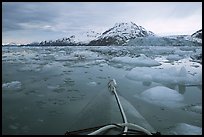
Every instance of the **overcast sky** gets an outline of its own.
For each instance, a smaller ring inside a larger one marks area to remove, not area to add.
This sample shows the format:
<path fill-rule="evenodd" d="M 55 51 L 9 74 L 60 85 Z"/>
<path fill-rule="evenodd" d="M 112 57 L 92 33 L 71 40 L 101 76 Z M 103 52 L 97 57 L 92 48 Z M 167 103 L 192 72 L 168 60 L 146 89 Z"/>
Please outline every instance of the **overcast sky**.
<path fill-rule="evenodd" d="M 27 43 L 36 41 L 49 40 L 55 40 L 63 37 L 70 36 L 71 34 L 94 30 L 101 33 L 108 29 L 112 27 L 118 22 L 133 22 L 159 35 L 191 34 L 198 30 L 202 28 L 202 2 L 152 2 L 147 2 L 75 2 L 16 2 L 2 2 L 2 31 L 3 43 L 8 43 L 12 42 L 19 43 Z"/>

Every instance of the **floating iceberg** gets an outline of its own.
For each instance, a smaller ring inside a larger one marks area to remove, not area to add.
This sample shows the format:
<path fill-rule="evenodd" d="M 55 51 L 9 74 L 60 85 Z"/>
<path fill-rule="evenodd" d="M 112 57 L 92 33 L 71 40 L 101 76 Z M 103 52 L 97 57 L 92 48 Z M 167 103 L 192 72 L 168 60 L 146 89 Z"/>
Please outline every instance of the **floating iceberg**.
<path fill-rule="evenodd" d="M 2 84 L 2 88 L 10 90 L 20 89 L 22 84 L 20 83 L 22 82 L 17 81 L 13 81 L 11 82 Z"/>
<path fill-rule="evenodd" d="M 202 128 L 200 127 L 195 126 L 184 123 L 179 123 L 175 125 L 171 130 L 167 132 L 167 134 L 180 135 L 202 135 Z"/>
<path fill-rule="evenodd" d="M 87 85 L 92 86 L 96 86 L 97 84 L 97 82 L 93 81 L 92 82 L 88 82 Z"/>
<path fill-rule="evenodd" d="M 190 85 L 202 85 L 202 79 L 201 74 L 192 75 L 186 72 L 188 71 L 182 66 L 181 68 L 177 70 L 176 67 L 164 68 L 156 68 L 142 67 L 138 67 L 134 68 L 128 73 L 127 73 L 126 77 L 131 80 L 142 81 L 153 81 L 158 83 L 167 84 L 173 84 Z"/>
<path fill-rule="evenodd" d="M 177 61 L 181 59 L 182 59 L 182 57 L 178 55 L 169 55 L 169 57 L 168 55 L 166 59 L 172 61 Z"/>
<path fill-rule="evenodd" d="M 151 88 L 147 90 L 146 90 L 139 95 L 139 98 L 143 99 L 143 100 L 156 105 L 168 107 L 179 107 L 183 105 L 182 102 L 184 98 L 181 94 L 178 93 L 178 91 L 174 90 L 171 89 L 163 86 L 158 86 Z M 137 95 L 136 97 L 138 97 Z"/>
<path fill-rule="evenodd" d="M 140 54 L 140 56 L 135 58 L 130 57 L 126 56 L 122 57 L 115 57 L 110 61 L 118 63 L 123 63 L 132 65 L 137 66 L 146 66 L 148 67 L 153 66 L 157 66 L 161 65 L 160 63 L 155 60 L 154 60 L 150 58 L 149 58 L 143 54 Z"/>

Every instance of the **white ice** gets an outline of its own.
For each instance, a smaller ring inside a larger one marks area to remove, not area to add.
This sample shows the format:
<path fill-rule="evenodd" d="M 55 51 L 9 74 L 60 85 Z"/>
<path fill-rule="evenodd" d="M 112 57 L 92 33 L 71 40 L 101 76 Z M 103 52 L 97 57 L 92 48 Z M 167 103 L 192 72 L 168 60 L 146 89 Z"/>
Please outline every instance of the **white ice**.
<path fill-rule="evenodd" d="M 96 86 L 98 84 L 94 81 L 90 81 L 92 82 L 88 82 L 87 85 L 92 86 Z"/>
<path fill-rule="evenodd" d="M 151 88 L 144 91 L 139 95 L 140 100 L 141 99 L 143 99 L 143 100 L 156 105 L 168 107 L 179 107 L 183 105 L 182 100 L 183 102 L 184 97 L 180 94 L 179 93 L 178 91 L 174 90 L 171 89 L 163 86 L 157 86 L 152 88 Z M 137 98 L 138 96 L 134 96 Z"/>
<path fill-rule="evenodd" d="M 180 123 L 176 124 L 168 133 L 170 134 L 179 135 L 202 135 L 202 128 L 197 126 L 192 125 L 184 123 Z"/>
<path fill-rule="evenodd" d="M 192 85 L 202 85 L 202 78 L 201 74 L 195 74 L 193 75 L 187 72 L 186 68 L 183 66 L 179 68 L 174 67 L 164 68 L 158 68 L 142 67 L 138 67 L 134 68 L 129 72 L 127 73 L 126 77 L 131 80 L 142 81 L 146 82 L 147 81 L 153 81 L 158 83 L 167 84 L 175 84 Z"/>
<path fill-rule="evenodd" d="M 194 104 L 196 105 L 193 104 L 191 105 L 190 105 L 183 107 L 183 110 L 191 112 L 196 112 L 194 113 L 202 114 L 202 104 Z"/>
<path fill-rule="evenodd" d="M 193 51 L 185 51 L 178 49 L 174 52 L 174 54 L 184 56 L 188 56 L 194 53 Z"/>
<path fill-rule="evenodd" d="M 39 54 L 34 51 L 28 50 L 30 49 L 24 49 L 20 48 L 18 49 L 12 49 L 11 48 L 12 52 L 4 50 L 2 53 L 3 53 L 2 56 L 2 61 L 5 61 L 11 63 L 20 63 L 31 62 L 35 59 L 40 59 L 37 57 L 38 55 Z"/>
<path fill-rule="evenodd" d="M 192 106 L 190 109 L 191 111 L 202 114 L 202 105 L 198 105 L 196 106 Z"/>
<path fill-rule="evenodd" d="M 181 59 L 182 59 L 182 57 L 178 55 L 173 55 L 175 54 L 171 55 L 168 55 L 166 59 L 171 61 L 175 61 L 173 60 L 177 61 Z"/>
<path fill-rule="evenodd" d="M 153 46 L 151 47 L 152 46 L 148 47 L 151 49 L 149 50 L 155 54 L 159 55 L 166 54 L 170 54 L 174 52 L 175 52 L 176 48 L 176 47 L 169 46 L 165 47 L 166 46 L 162 47 L 164 46 Z"/>
<path fill-rule="evenodd" d="M 149 66 L 147 67 L 154 66 L 159 66 L 160 64 L 160 63 L 150 58 L 149 58 L 143 54 L 140 54 L 140 56 L 136 58 L 128 57 L 129 56 L 119 57 L 115 57 L 110 61 L 118 63 L 123 63 L 132 65 L 137 66 Z"/>
<path fill-rule="evenodd" d="M 79 50 L 75 51 L 70 54 L 61 53 L 56 55 L 55 56 L 55 60 L 58 61 L 73 61 L 88 60 L 101 59 L 97 53 L 89 51 L 85 51 L 87 50 L 83 51 L 82 51 Z"/>
<path fill-rule="evenodd" d="M 22 84 L 20 83 L 22 82 L 16 81 L 11 81 L 13 82 L 4 83 L 2 84 L 2 88 L 5 89 L 11 90 L 20 89 Z"/>

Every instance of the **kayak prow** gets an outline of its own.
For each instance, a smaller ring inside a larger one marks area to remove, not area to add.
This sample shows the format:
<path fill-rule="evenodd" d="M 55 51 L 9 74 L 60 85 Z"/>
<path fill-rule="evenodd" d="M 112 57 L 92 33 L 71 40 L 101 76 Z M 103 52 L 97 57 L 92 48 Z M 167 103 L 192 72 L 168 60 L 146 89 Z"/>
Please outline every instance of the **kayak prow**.
<path fill-rule="evenodd" d="M 79 134 L 83 134 L 94 135 L 101 134 L 101 135 L 105 134 L 109 135 L 110 134 L 125 134 L 134 133 L 134 135 L 138 134 L 139 135 L 146 135 L 144 134 L 150 135 L 156 133 L 154 129 L 151 126 L 140 113 L 136 110 L 134 106 L 127 101 L 126 99 L 121 96 L 118 96 L 117 92 L 116 91 L 116 85 L 117 85 L 115 80 L 111 80 L 106 88 L 103 90 L 89 103 L 86 106 L 81 112 L 78 116 L 77 120 L 76 121 L 73 125 L 73 129 L 66 132 L 66 135 Z"/>

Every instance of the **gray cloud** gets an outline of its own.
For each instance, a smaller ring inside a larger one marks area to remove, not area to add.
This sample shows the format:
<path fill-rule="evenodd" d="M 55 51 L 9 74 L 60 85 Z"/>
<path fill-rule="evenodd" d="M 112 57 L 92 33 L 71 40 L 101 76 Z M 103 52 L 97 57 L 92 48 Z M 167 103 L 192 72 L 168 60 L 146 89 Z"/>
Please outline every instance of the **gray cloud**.
<path fill-rule="evenodd" d="M 3 31 L 8 31 L 17 30 L 26 29 L 28 28 L 24 28 L 21 24 L 27 23 L 27 24 L 31 23 L 32 24 L 44 24 L 48 23 L 53 24 L 51 23 L 56 23 L 55 20 L 58 16 L 59 14 L 55 9 L 55 12 L 52 11 L 56 8 L 46 3 L 24 3 L 20 2 L 16 3 L 12 3 L 8 2 L 10 3 L 4 3 L 3 6 L 3 13 L 2 15 L 3 19 L 2 23 L 3 27 Z"/>
<path fill-rule="evenodd" d="M 175 26 L 175 19 L 180 25 L 184 23 L 185 29 L 187 28 L 191 31 L 196 29 L 200 26 L 202 26 L 202 2 L 177 2 L 173 3 L 161 2 L 143 2 L 145 3 L 139 2 L 84 2 L 52 2 L 3 2 L 2 11 L 2 21 L 3 33 L 4 37 L 9 37 L 10 32 L 13 33 L 12 37 L 19 32 L 26 31 L 27 36 L 24 37 L 30 37 L 28 32 L 32 32 L 32 38 L 34 38 L 33 34 L 40 35 L 44 32 L 42 36 L 45 39 L 50 39 L 50 37 L 57 37 L 65 34 L 93 29 L 99 32 L 102 32 L 111 27 L 118 22 L 129 22 L 131 21 L 148 29 L 156 33 L 160 33 L 159 31 L 165 32 L 167 28 L 169 32 L 170 26 Z M 193 25 L 184 22 L 196 20 L 197 22 L 194 27 Z M 163 26 L 162 29 L 159 30 L 159 26 Z M 179 29 L 175 30 L 174 31 L 172 27 L 172 32 Z"/>

